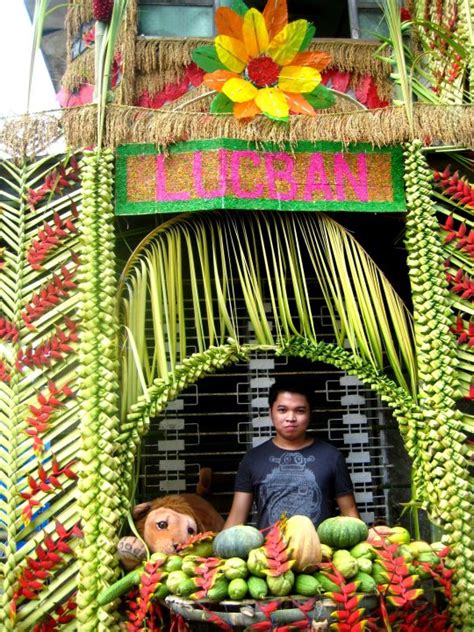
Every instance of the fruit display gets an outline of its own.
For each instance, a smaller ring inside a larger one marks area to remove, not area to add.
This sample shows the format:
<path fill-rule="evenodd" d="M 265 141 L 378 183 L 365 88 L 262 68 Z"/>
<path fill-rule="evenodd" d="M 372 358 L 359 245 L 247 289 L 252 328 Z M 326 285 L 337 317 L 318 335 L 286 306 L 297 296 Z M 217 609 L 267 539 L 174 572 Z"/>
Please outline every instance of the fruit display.
<path fill-rule="evenodd" d="M 418 600 L 422 600 L 425 592 L 422 582 L 427 580 L 448 592 L 451 572 L 442 562 L 448 550 L 440 543 L 411 540 L 409 532 L 401 527 L 376 527 L 369 530 L 361 521 L 342 517 L 330 518 L 315 529 L 310 520 L 301 515 L 289 519 L 283 518 L 263 534 L 249 525 L 231 528 L 215 536 L 210 547 L 213 534 L 204 534 L 202 541 L 196 535 L 192 546 L 184 545 L 175 555 L 154 554 L 148 563 L 130 573 L 99 596 L 100 605 L 106 604 L 135 586 L 140 586 L 152 576 L 154 580 L 153 591 L 148 590 L 148 599 L 163 599 L 170 594 L 197 604 L 207 603 L 209 608 L 220 602 L 256 601 L 286 599 L 294 600 L 329 599 L 334 605 L 333 620 L 341 622 L 352 617 L 350 625 L 355 629 L 365 610 L 359 603 L 369 594 L 385 600 L 387 607 L 381 618 L 395 630 L 397 608 L 406 615 L 406 606 L 413 615 Z M 318 533 L 331 542 L 338 542 L 340 546 L 321 545 Z M 421 610 L 426 615 L 428 601 L 424 600 Z M 208 552 L 200 556 L 195 552 Z"/>

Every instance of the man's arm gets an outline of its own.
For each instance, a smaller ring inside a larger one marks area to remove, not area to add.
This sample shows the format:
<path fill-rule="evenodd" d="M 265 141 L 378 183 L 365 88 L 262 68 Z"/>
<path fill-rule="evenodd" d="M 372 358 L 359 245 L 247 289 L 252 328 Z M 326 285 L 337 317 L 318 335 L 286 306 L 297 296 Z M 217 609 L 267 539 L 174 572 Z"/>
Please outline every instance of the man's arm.
<path fill-rule="evenodd" d="M 341 516 L 346 516 L 358 518 L 360 519 L 360 517 L 355 501 L 353 494 L 343 495 L 335 498 L 339 508 Z"/>
<path fill-rule="evenodd" d="M 248 518 L 253 500 L 253 493 L 241 492 L 235 492 L 231 509 L 223 528 L 224 529 L 237 525 L 245 524 Z"/>

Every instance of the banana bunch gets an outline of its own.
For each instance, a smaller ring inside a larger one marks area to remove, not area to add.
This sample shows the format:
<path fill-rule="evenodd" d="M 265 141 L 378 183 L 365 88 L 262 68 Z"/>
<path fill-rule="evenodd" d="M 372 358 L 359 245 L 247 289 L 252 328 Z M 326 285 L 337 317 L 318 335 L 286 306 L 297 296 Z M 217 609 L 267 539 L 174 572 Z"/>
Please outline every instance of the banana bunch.
<path fill-rule="evenodd" d="M 113 183 L 113 155 L 110 151 L 97 149 L 85 153 L 81 165 L 82 197 L 79 215 L 80 221 L 79 230 L 81 250 L 81 264 L 79 277 L 81 332 L 79 348 L 81 420 L 81 462 L 78 485 L 80 494 L 78 502 L 82 519 L 83 541 L 79 555 L 80 569 L 78 584 L 78 621 L 82 630 L 98 630 L 113 627 L 115 617 L 97 605 L 97 596 L 102 588 L 115 580 L 119 571 L 115 554 L 117 542 L 116 527 L 121 518 L 120 497 L 120 479 L 115 457 L 118 433 L 117 342 L 118 327 L 116 319 L 116 281 L 114 248 Z"/>
<path fill-rule="evenodd" d="M 428 507 L 430 516 L 444 528 L 446 533 L 443 539 L 451 548 L 450 562 L 456 570 L 452 603 L 454 616 L 460 629 L 468 629 L 474 619 L 474 596 L 469 588 L 474 580 L 474 538 L 472 532 L 472 509 L 474 497 L 469 479 L 468 454 L 459 413 L 455 409 L 456 400 L 461 396 L 456 371 L 456 355 L 455 340 L 450 331 L 452 319 L 448 289 L 444 279 L 444 256 L 434 204 L 431 198 L 431 174 L 422 151 L 422 142 L 414 140 L 405 150 L 405 176 L 408 213 L 406 239 L 409 270 L 413 298 L 420 394 L 419 401 L 423 414 L 423 424 L 418 434 L 424 484 L 420 491 Z"/>

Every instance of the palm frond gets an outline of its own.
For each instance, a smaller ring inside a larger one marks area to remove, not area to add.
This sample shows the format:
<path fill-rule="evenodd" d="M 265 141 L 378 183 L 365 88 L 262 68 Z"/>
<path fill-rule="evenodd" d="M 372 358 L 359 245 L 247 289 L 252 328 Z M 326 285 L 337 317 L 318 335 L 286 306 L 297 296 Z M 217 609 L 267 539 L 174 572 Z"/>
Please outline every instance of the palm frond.
<path fill-rule="evenodd" d="M 172 378 L 174 368 L 196 349 L 200 352 L 230 338 L 240 346 L 253 339 L 259 344 L 277 347 L 292 335 L 301 335 L 314 342 L 319 334 L 312 315 L 316 296 L 322 296 L 333 326 L 333 340 L 339 345 L 348 345 L 353 354 L 381 370 L 388 367 L 398 384 L 410 392 L 415 392 L 416 365 L 413 353 L 413 333 L 409 313 L 387 280 L 360 245 L 338 224 L 325 216 L 305 214 L 230 216 L 214 213 L 198 217 L 184 217 L 166 229 L 159 230 L 131 257 L 138 265 L 129 265 L 125 289 L 123 320 L 141 348 L 142 371 L 149 387 L 156 380 Z M 128 380 L 125 411 L 129 409 L 144 392 L 136 375 L 133 355 L 124 348 L 122 363 Z M 145 340 L 142 333 L 147 303 L 150 307 L 152 322 Z M 242 324 L 242 304 L 245 308 L 251 328 L 250 334 Z M 171 344 L 177 331 L 181 331 L 179 344 Z M 185 297 L 180 294 L 188 279 L 190 284 Z"/>
<path fill-rule="evenodd" d="M 73 253 L 78 250 L 74 206 L 79 198 L 76 164 L 68 157 L 60 159 L 47 157 L 30 164 L 2 163 L 2 190 L 0 194 L 0 234 L 6 238 L 0 265 L 0 318 L 5 326 L 0 343 L 0 430 L 4 441 L 0 459 L 0 474 L 3 486 L 0 504 L 0 520 L 7 536 L 2 563 L 2 608 L 0 612 L 1 627 L 5 630 L 30 630 L 31 617 L 38 619 L 37 601 L 22 593 L 21 577 L 39 560 L 38 553 L 47 533 L 52 551 L 62 536 L 56 525 L 69 532 L 79 520 L 75 505 L 76 467 L 78 439 L 78 404 L 75 398 L 78 362 L 75 353 L 78 323 L 75 317 L 78 302 L 75 277 L 78 264 Z M 53 612 L 63 595 L 70 595 L 75 588 L 70 569 L 71 555 L 67 555 L 41 580 L 42 588 L 36 591 L 44 614 Z M 17 606 L 12 616 L 11 604 Z"/>

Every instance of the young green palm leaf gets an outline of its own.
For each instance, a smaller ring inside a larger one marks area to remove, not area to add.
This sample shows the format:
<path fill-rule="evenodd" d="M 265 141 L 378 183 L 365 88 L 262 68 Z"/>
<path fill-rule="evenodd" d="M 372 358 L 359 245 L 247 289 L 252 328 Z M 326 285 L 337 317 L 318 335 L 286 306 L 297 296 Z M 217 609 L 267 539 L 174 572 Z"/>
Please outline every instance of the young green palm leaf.
<path fill-rule="evenodd" d="M 150 281 L 142 272 L 142 266 L 128 267 L 125 320 L 138 310 L 144 310 L 148 299 L 153 306 L 153 336 L 142 348 L 152 349 L 154 360 L 150 365 L 146 351 L 142 360 L 148 385 L 158 378 L 172 378 L 173 367 L 189 353 L 190 342 L 182 333 L 179 359 L 176 346 L 166 343 L 177 330 L 169 324 L 176 319 L 183 324 L 190 319 L 195 324 L 198 349 L 202 352 L 216 341 L 231 339 L 244 345 L 249 334 L 238 326 L 239 288 L 257 343 L 277 348 L 285 338 L 297 333 L 316 341 L 318 332 L 313 321 L 311 299 L 321 291 L 332 320 L 336 344 L 342 345 L 346 338 L 353 353 L 382 370 L 387 363 L 400 385 L 412 393 L 416 379 L 412 329 L 408 312 L 387 281 L 356 241 L 339 225 L 326 217 L 294 214 L 283 219 L 265 214 L 231 218 L 214 213 L 211 222 L 206 218 L 187 217 L 173 224 L 170 231 L 157 231 L 153 241 L 148 240 L 132 257 L 147 260 L 149 272 L 157 278 Z M 189 301 L 193 313 L 185 313 L 182 298 L 178 302 L 179 290 L 170 284 L 183 285 L 182 269 L 175 273 L 178 248 L 183 251 L 182 260 L 187 259 L 190 278 Z M 134 327 L 143 325 L 143 319 L 124 321 L 138 341 L 140 334 Z M 124 359 L 126 373 L 129 377 L 134 369 L 128 354 Z M 167 286 L 159 279 L 158 266 L 165 266 Z M 141 394 L 128 392 L 130 405 Z M 291 304 L 296 304 L 296 312 L 292 313 Z M 197 236 L 199 248 L 193 248 Z"/>

